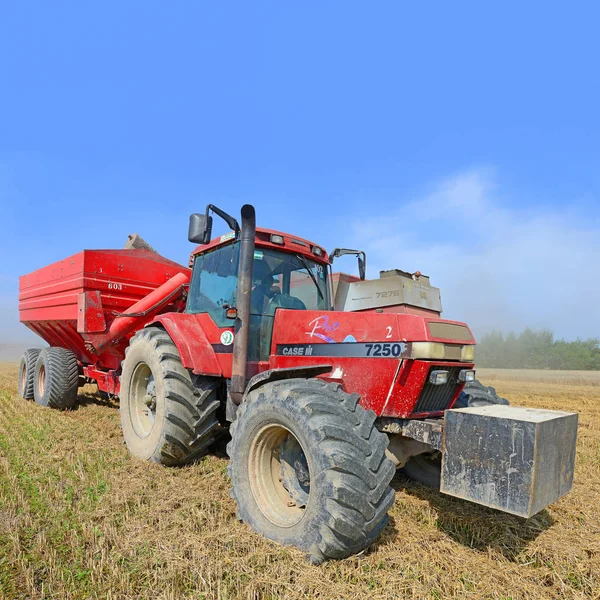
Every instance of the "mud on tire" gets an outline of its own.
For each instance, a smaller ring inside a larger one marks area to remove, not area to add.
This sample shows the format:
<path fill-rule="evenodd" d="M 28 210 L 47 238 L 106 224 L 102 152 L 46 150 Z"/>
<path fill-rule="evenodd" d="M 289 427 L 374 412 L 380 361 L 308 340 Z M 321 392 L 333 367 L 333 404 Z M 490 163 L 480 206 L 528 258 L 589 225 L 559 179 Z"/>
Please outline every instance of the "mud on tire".
<path fill-rule="evenodd" d="M 56 347 L 51 347 L 40 350 L 36 363 L 33 389 L 35 402 L 42 406 L 61 409 L 71 408 L 76 403 L 79 384 L 79 366 L 75 355 L 67 349 Z"/>
<path fill-rule="evenodd" d="M 232 496 L 238 504 L 238 516 L 255 530 L 270 539 L 285 545 L 294 545 L 307 552 L 316 563 L 331 558 L 342 558 L 361 551 L 374 542 L 387 522 L 387 511 L 393 503 L 395 491 L 389 485 L 395 471 L 393 463 L 384 455 L 389 439 L 374 427 L 376 415 L 358 404 L 359 395 L 345 393 L 339 384 L 327 383 L 318 379 L 292 379 L 267 384 L 249 393 L 230 429 L 232 438 L 227 448 L 231 461 L 228 470 L 232 483 Z"/>
<path fill-rule="evenodd" d="M 139 331 L 132 337 L 123 362 L 120 389 L 120 415 L 124 439 L 131 454 L 139 458 L 171 466 L 182 465 L 204 454 L 213 442 L 219 425 L 216 414 L 220 404 L 216 397 L 217 383 L 209 378 L 202 378 L 194 384 L 189 372 L 183 367 L 178 350 L 171 338 L 164 330 L 151 327 Z"/>
<path fill-rule="evenodd" d="M 21 397 L 25 399 L 30 400 L 34 398 L 34 391 L 35 369 L 36 363 L 41 349 L 29 349 L 24 352 L 20 362 L 18 380 L 18 392 Z"/>

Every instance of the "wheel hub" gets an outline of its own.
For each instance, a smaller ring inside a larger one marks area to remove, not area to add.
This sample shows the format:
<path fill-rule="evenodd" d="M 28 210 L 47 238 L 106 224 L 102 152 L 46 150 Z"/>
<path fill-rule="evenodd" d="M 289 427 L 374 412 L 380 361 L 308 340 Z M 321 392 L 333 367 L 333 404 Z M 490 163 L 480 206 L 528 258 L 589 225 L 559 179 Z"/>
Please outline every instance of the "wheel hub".
<path fill-rule="evenodd" d="M 153 423 L 155 419 L 156 405 L 156 390 L 155 381 L 152 373 L 148 378 L 146 389 L 146 394 L 144 397 L 143 401 L 147 409 L 146 413 L 148 417 Z"/>
<path fill-rule="evenodd" d="M 284 527 L 292 527 L 303 519 L 310 496 L 310 467 L 302 447 L 292 432 L 285 427 L 277 424 L 264 425 L 254 436 L 251 442 L 248 459 L 250 488 L 258 506 L 267 519 L 277 526 Z"/>
<path fill-rule="evenodd" d="M 137 435 L 142 438 L 150 435 L 154 425 L 156 417 L 157 399 L 156 386 L 154 377 L 150 368 L 146 363 L 142 362 L 136 366 L 131 380 L 130 395 L 131 401 L 130 408 L 133 426 Z"/>
<path fill-rule="evenodd" d="M 38 372 L 37 378 L 37 382 L 38 394 L 40 398 L 44 396 L 45 390 L 45 383 L 46 373 L 45 366 L 46 365 L 42 364 Z"/>
<path fill-rule="evenodd" d="M 295 505 L 302 508 L 306 506 L 310 490 L 310 473 L 306 457 L 300 445 L 293 435 L 289 434 L 281 446 L 280 458 L 281 462 L 281 472 L 283 485 L 288 492 Z"/>
<path fill-rule="evenodd" d="M 25 391 L 27 379 L 26 374 L 26 366 L 24 363 L 21 369 L 20 380 L 21 390 Z"/>

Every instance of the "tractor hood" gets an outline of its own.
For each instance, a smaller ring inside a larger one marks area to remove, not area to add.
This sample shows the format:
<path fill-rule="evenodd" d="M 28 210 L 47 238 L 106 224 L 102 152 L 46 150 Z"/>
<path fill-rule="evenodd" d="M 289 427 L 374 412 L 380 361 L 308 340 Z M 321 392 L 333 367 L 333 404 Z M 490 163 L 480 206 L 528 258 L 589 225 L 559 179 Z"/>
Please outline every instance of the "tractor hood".
<path fill-rule="evenodd" d="M 454 360 L 472 362 L 475 340 L 467 325 L 459 322 L 417 315 L 369 312 L 305 311 L 279 309 L 276 313 L 273 331 L 271 354 L 276 356 L 349 357 L 411 358 L 430 360 Z"/>
<path fill-rule="evenodd" d="M 359 394 L 362 404 L 380 416 L 400 418 L 421 418 L 425 416 L 440 416 L 456 399 L 464 384 L 460 380 L 460 372 L 473 369 L 474 348 L 475 340 L 466 324 L 427 316 L 394 313 L 364 312 L 312 311 L 277 309 L 275 314 L 269 362 L 269 369 L 318 366 L 328 366 L 332 369 L 323 379 L 343 385 L 345 390 Z M 425 387 L 433 370 L 445 370 L 448 375 L 447 383 L 430 389 Z M 423 395 L 423 402 L 417 401 Z"/>

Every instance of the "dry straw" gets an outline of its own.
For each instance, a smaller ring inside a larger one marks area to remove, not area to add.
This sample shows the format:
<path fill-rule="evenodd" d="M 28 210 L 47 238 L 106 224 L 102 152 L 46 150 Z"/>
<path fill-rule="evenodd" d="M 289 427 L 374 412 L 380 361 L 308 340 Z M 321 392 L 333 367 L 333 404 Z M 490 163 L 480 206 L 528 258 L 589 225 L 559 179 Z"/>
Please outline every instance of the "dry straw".
<path fill-rule="evenodd" d="M 566 382 L 564 374 L 546 374 L 545 384 L 522 376 L 489 374 L 499 392 L 520 405 L 581 411 L 574 492 L 528 522 L 441 495 L 397 477 L 393 482 L 398 492 L 389 523 L 379 543 L 362 555 L 316 567 L 308 563 L 300 552 L 267 542 L 237 521 L 222 454 L 209 456 L 193 466 L 172 470 L 130 459 L 121 441 L 117 404 L 101 400 L 90 385 L 84 391 L 79 409 L 65 413 L 42 409 L 17 397 L 16 366 L 0 365 L 0 594 L 1 598 L 112 599 L 143 598 L 409 598 L 600 598 L 600 391 L 597 384 L 579 385 L 577 379 Z"/>

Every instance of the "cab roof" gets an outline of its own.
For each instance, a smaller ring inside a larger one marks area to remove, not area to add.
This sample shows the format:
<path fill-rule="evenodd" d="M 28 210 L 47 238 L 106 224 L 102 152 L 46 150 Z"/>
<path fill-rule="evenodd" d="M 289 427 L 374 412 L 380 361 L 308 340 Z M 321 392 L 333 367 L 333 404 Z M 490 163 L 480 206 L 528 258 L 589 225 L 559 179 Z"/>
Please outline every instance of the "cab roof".
<path fill-rule="evenodd" d="M 296 254 L 298 253 L 304 255 L 314 261 L 324 264 L 329 264 L 329 257 L 327 251 L 321 246 L 301 237 L 278 231 L 259 227 L 256 227 L 255 243 L 257 247 L 277 249 Z M 192 252 L 190 256 L 190 264 L 196 255 L 200 254 L 226 244 L 235 238 L 234 231 L 228 233 L 217 237 L 213 239 L 207 244 L 198 245 Z M 274 235 L 283 237 L 283 244 L 273 243 L 270 238 Z M 317 255 L 313 252 L 313 248 L 317 248 L 321 249 L 321 256 Z"/>

